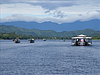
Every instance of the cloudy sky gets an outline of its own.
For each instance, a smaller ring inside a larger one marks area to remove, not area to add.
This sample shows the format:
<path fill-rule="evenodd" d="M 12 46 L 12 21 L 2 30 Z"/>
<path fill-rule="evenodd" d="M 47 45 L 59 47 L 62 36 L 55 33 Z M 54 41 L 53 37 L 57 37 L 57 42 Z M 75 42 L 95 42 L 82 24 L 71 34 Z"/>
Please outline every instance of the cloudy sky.
<path fill-rule="evenodd" d="M 61 24 L 62 23 L 69 23 L 74 22 L 79 20 L 82 21 L 88 21 L 94 19 L 100 19 L 100 0 L 0 0 L 0 10 L 1 8 L 0 13 L 1 15 L 0 16 L 1 22 L 5 22 L 20 21 L 24 21 L 28 22 L 35 21 L 40 23 L 42 22 L 49 21 Z"/>

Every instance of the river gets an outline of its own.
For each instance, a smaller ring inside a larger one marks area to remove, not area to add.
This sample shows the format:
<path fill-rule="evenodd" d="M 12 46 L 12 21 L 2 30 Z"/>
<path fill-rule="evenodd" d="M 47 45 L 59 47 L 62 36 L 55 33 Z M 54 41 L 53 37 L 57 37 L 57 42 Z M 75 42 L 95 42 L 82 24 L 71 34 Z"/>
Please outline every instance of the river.
<path fill-rule="evenodd" d="M 100 40 L 93 40 L 92 43 L 93 43 L 92 46 L 71 46 L 71 42 L 70 40 L 66 40 L 64 43 L 62 40 L 49 40 L 45 41 L 39 40 L 35 40 L 35 43 L 30 43 L 29 41 L 25 40 L 21 40 L 21 42 L 19 43 L 15 43 L 11 40 L 0 40 L 0 75 L 100 75 Z"/>

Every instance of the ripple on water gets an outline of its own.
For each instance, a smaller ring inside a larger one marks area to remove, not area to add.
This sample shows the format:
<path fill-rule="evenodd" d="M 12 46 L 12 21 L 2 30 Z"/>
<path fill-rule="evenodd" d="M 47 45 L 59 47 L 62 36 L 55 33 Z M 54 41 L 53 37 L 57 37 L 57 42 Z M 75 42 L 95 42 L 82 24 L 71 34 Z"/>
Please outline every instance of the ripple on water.
<path fill-rule="evenodd" d="M 95 45 L 91 46 L 92 47 L 84 46 L 72 46 L 71 47 L 70 42 L 49 41 L 44 42 L 42 41 L 38 41 L 33 44 L 28 43 L 30 42 L 25 41 L 19 44 L 15 44 L 11 42 L 5 42 L 5 41 L 1 43 L 2 49 L 1 47 L 0 58 L 0 75 L 99 75 L 100 73 L 100 49 L 99 51 L 100 47 L 98 45 L 97 41 L 95 42 L 94 40 Z"/>

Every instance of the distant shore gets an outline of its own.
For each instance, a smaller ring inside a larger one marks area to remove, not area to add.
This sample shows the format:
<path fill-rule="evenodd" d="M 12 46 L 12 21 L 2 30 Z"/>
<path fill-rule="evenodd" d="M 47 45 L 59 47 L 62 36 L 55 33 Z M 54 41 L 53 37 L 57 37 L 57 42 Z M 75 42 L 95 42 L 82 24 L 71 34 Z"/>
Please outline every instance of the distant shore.
<path fill-rule="evenodd" d="M 64 40 L 62 39 L 45 39 L 48 40 Z M 1 39 L 0 37 L 0 40 L 14 40 L 12 39 Z M 19 39 L 22 40 L 30 40 L 28 39 Z M 44 40 L 42 39 L 34 39 L 37 40 Z M 94 40 L 100 40 L 100 39 L 91 39 Z M 66 40 L 72 40 L 70 39 L 63 39 Z"/>
<path fill-rule="evenodd" d="M 29 39 L 33 38 L 34 39 L 44 39 L 57 40 L 71 40 L 72 37 L 70 36 L 71 37 L 67 36 L 66 37 L 62 37 L 54 36 L 56 37 L 52 36 L 40 36 L 28 35 L 24 35 L 18 34 L 20 35 L 13 33 L 0 33 L 0 39 L 5 40 L 10 40 L 18 38 L 22 40 L 25 39 Z M 92 40 L 100 40 L 100 35 L 96 36 L 94 36 L 93 35 Z"/>

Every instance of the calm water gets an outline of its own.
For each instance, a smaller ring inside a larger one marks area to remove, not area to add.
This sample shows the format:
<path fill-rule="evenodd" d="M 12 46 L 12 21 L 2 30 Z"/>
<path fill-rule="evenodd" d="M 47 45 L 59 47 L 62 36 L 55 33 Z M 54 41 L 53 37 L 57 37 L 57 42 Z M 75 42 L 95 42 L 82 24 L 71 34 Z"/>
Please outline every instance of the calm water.
<path fill-rule="evenodd" d="M 1 40 L 0 43 L 0 75 L 100 75 L 100 41 L 93 41 L 93 45 L 91 46 L 71 46 L 71 41 L 67 40 L 64 42 L 61 40 L 50 40 L 44 41 L 40 40 L 36 40 L 35 43 L 29 43 L 29 41 L 25 40 L 21 40 L 21 43 L 16 44 L 11 40 Z"/>

